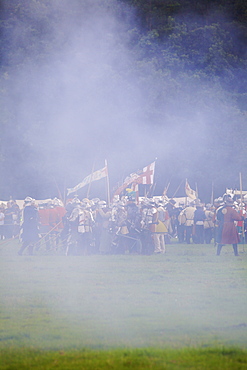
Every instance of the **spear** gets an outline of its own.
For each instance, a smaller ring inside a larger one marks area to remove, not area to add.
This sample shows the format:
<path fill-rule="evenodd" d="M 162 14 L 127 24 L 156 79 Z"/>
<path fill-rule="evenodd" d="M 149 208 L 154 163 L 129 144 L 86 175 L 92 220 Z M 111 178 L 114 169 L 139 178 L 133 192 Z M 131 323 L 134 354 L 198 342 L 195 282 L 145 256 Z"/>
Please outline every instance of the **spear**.
<path fill-rule="evenodd" d="M 169 188 L 170 184 L 170 181 L 166 187 L 165 187 L 162 195 L 164 196 L 167 195 L 167 192 Z"/>
<path fill-rule="evenodd" d="M 182 180 L 175 192 L 172 197 L 173 199 L 175 196 L 179 190 L 184 180 Z"/>
<path fill-rule="evenodd" d="M 214 183 L 212 180 L 212 186 L 211 199 L 211 204 L 213 204 L 214 190 Z"/>
<path fill-rule="evenodd" d="M 108 164 L 106 158 L 105 160 L 105 165 L 107 173 L 106 179 L 107 193 L 108 206 L 110 206 L 110 188 L 109 179 L 108 168 Z"/>

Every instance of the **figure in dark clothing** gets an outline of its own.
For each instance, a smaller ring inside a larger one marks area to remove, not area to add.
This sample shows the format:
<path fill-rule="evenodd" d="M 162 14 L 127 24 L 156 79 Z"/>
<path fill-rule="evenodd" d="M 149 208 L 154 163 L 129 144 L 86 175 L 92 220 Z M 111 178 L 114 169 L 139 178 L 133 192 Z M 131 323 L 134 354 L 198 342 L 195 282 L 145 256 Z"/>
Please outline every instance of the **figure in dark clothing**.
<path fill-rule="evenodd" d="M 22 255 L 25 249 L 28 248 L 28 254 L 32 256 L 33 252 L 34 244 L 39 240 L 38 221 L 39 223 L 38 211 L 34 204 L 34 200 L 32 198 L 28 197 L 27 197 L 24 202 L 25 203 L 23 213 L 23 217 L 22 232 L 21 237 L 22 241 L 22 245 L 18 253 L 20 255 Z"/>

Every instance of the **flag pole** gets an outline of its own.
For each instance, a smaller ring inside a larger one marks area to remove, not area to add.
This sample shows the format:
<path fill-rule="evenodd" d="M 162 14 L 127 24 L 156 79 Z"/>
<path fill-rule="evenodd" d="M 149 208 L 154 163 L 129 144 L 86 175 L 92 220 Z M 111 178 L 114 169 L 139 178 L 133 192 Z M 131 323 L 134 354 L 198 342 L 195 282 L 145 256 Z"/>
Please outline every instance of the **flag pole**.
<path fill-rule="evenodd" d="M 67 198 L 67 192 L 66 183 L 66 179 L 64 176 L 64 179 L 63 188 L 64 186 L 63 191 L 63 199 L 62 199 L 64 206 L 66 204 Z"/>
<path fill-rule="evenodd" d="M 94 171 L 95 165 L 95 160 L 93 163 L 91 174 L 90 181 L 88 187 L 86 198 L 89 198 L 90 191 L 92 182 L 92 176 Z"/>
<path fill-rule="evenodd" d="M 212 185 L 211 198 L 211 203 L 213 206 L 214 189 L 214 183 L 212 180 Z"/>
<path fill-rule="evenodd" d="M 147 193 L 146 188 L 145 186 L 144 193 L 144 197 L 147 198 Z"/>
<path fill-rule="evenodd" d="M 241 205 L 240 209 L 242 214 L 243 217 L 243 197 L 242 182 L 242 174 L 240 171 L 239 175 L 240 183 L 240 189 Z M 245 241 L 244 226 L 244 221 L 242 221 L 242 236 L 243 246 Z M 244 245 L 243 247 L 243 252 L 244 250 Z"/>
<path fill-rule="evenodd" d="M 196 195 L 197 199 L 199 199 L 198 192 L 198 187 L 197 182 L 195 183 L 196 189 Z"/>
<path fill-rule="evenodd" d="M 151 196 L 152 197 L 153 197 L 156 186 L 156 182 L 153 184 L 152 185 L 149 191 L 149 192 Z"/>
<path fill-rule="evenodd" d="M 155 186 L 156 188 L 156 183 L 152 183 L 146 195 L 144 196 L 147 197 L 150 195 L 152 197 L 154 192 Z M 156 164 L 157 158 L 157 156 L 154 160 L 155 165 Z M 146 187 L 145 185 L 145 189 L 146 191 Z"/>
<path fill-rule="evenodd" d="M 108 206 L 110 206 L 110 187 L 109 182 L 108 167 L 107 161 L 105 158 L 105 164 L 107 176 L 106 176 L 107 192 L 107 196 Z"/>
<path fill-rule="evenodd" d="M 170 181 L 166 187 L 165 187 L 162 195 L 163 197 L 167 195 L 167 192 L 169 188 L 170 184 Z"/>

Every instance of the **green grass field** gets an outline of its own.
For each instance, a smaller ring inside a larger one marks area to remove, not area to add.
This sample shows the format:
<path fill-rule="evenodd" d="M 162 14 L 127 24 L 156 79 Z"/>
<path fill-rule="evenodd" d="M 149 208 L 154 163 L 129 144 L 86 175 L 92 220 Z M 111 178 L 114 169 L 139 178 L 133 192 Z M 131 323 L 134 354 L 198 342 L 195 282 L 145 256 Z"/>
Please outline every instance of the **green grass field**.
<path fill-rule="evenodd" d="M 0 369 L 102 369 L 120 369 L 124 368 L 143 369 L 247 369 L 247 246 L 239 246 L 240 257 L 234 257 L 231 245 L 223 247 L 222 256 L 216 256 L 214 245 L 181 245 L 174 242 L 167 246 L 166 255 L 140 256 L 136 255 L 86 256 L 65 256 L 60 251 L 47 254 L 41 249 L 33 256 L 17 256 L 19 245 L 17 241 L 0 244 L 0 288 L 1 292 L 0 313 Z"/>

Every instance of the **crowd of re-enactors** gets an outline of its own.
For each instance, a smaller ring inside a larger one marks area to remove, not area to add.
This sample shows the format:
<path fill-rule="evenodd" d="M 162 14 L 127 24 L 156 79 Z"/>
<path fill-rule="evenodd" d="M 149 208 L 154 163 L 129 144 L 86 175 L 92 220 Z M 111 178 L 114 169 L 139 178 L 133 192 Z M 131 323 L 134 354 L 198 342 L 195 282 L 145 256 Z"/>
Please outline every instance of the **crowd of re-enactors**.
<path fill-rule="evenodd" d="M 117 254 L 138 254 L 142 255 L 165 254 L 167 244 L 176 243 L 213 244 L 216 248 L 216 254 L 220 255 L 223 244 L 232 244 L 234 255 L 238 257 L 238 242 L 245 242 L 246 236 L 246 203 L 226 193 L 223 197 L 215 199 L 213 204 L 204 204 L 198 199 L 189 202 L 176 204 L 175 200 L 166 197 L 142 198 L 138 201 L 130 196 L 114 197 L 110 205 L 98 198 L 90 199 L 85 198 L 81 200 L 76 196 L 68 200 L 65 205 L 57 198 L 51 199 L 46 202 L 38 203 L 30 197 L 25 198 L 22 210 L 13 199 L 0 206 L 0 237 L 4 242 L 13 238 L 18 238 L 20 244 L 19 255 L 25 254 L 54 253 L 59 251 L 65 255 L 87 255 L 98 254 L 102 255 Z"/>

